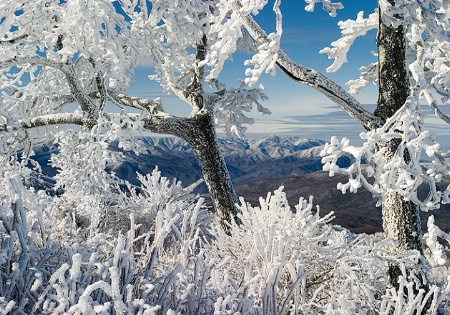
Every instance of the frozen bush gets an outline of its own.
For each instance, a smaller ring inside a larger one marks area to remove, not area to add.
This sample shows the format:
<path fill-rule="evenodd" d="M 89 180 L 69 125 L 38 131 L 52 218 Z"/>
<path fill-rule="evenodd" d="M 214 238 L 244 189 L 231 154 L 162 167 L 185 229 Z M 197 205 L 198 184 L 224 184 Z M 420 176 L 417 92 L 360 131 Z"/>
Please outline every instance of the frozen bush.
<path fill-rule="evenodd" d="M 219 220 L 213 220 L 203 205 L 203 200 L 191 195 L 191 187 L 185 188 L 175 180 L 172 185 L 156 170 L 152 174 L 140 177 L 143 185 L 139 190 L 128 185 L 128 191 L 117 191 L 115 204 L 106 209 L 104 213 L 116 213 L 118 218 L 127 219 L 127 224 L 118 227 L 112 217 L 105 216 L 105 226 L 97 229 L 78 227 L 71 218 L 62 216 L 55 209 L 60 197 L 46 195 L 23 186 L 18 172 L 4 173 L 2 181 L 0 220 L 0 313 L 9 314 L 280 314 L 411 314 L 427 307 L 429 314 L 444 314 L 449 312 L 449 286 L 448 269 L 444 266 L 428 267 L 422 271 L 430 278 L 432 284 L 428 291 L 421 291 L 417 276 L 404 273 L 398 290 L 389 287 L 386 274 L 387 263 L 396 263 L 404 270 L 411 270 L 419 266 L 417 253 L 409 252 L 399 258 L 389 254 L 388 248 L 395 244 L 381 235 L 355 235 L 344 229 L 331 224 L 333 213 L 320 218 L 319 207 L 315 208 L 311 200 L 301 199 L 295 209 L 291 209 L 282 188 L 260 200 L 260 207 L 253 207 L 241 199 L 241 226 L 232 225 L 228 236 L 221 228 Z M 436 228 L 431 228 L 431 238 L 448 236 Z"/>
<path fill-rule="evenodd" d="M 214 242 L 209 245 L 209 252 L 217 259 L 224 259 L 229 262 L 222 266 L 222 273 L 235 279 L 255 298 L 256 309 L 262 314 L 376 314 L 393 311 L 400 315 L 406 309 L 416 311 L 420 309 L 422 299 L 416 296 L 418 302 L 413 306 L 408 306 L 415 291 L 399 300 L 395 290 L 388 287 L 387 267 L 388 263 L 395 263 L 412 269 L 423 268 L 418 262 L 420 257 L 416 251 L 407 252 L 400 258 L 390 254 L 389 248 L 396 244 L 393 240 L 385 239 L 381 234 L 373 235 L 355 235 L 347 230 L 331 224 L 333 213 L 320 217 L 319 207 L 314 208 L 312 201 L 301 198 L 295 209 L 291 209 L 282 187 L 272 194 L 268 194 L 266 199 L 260 198 L 260 207 L 253 207 L 241 198 L 242 226 L 231 225 L 231 235 L 227 235 L 218 225 L 213 226 Z M 448 291 L 444 288 L 448 280 L 435 285 L 431 288 L 435 293 L 426 295 L 426 300 L 433 301 L 434 312 L 448 300 Z M 407 280 L 418 287 L 418 277 Z M 431 272 L 430 268 L 421 272 Z"/>

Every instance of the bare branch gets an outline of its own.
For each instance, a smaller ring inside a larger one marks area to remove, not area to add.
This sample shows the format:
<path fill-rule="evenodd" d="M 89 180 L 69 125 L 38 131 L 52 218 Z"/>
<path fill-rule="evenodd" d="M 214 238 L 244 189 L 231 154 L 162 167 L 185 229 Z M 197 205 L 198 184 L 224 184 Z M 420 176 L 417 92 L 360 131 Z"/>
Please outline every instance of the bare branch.
<path fill-rule="evenodd" d="M 377 117 L 367 110 L 351 95 L 335 82 L 331 80 L 323 74 L 294 62 L 279 48 L 278 53 L 277 66 L 292 79 L 302 84 L 307 85 L 317 90 L 326 96 L 338 105 L 352 117 L 363 125 L 367 129 L 371 130 L 380 126 L 381 122 Z M 252 17 L 241 12 L 242 5 L 236 0 L 232 4 L 236 14 L 240 20 L 254 39 L 261 43 L 269 43 L 268 36 Z"/>

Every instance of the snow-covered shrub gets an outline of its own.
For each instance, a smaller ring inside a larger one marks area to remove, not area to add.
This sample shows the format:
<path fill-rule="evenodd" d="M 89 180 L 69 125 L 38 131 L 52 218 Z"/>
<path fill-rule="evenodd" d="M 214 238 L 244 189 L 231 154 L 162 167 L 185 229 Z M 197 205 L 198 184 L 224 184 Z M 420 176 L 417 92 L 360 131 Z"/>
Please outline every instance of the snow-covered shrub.
<path fill-rule="evenodd" d="M 397 290 L 389 287 L 386 272 L 388 263 L 397 263 L 404 270 L 412 270 L 417 264 L 417 253 L 409 252 L 399 258 L 390 254 L 388 248 L 394 244 L 380 235 L 355 235 L 344 229 L 331 224 L 332 214 L 322 217 L 311 201 L 301 199 L 295 209 L 291 209 L 281 188 L 260 201 L 260 207 L 253 207 L 241 200 L 241 226 L 231 225 L 231 236 L 221 229 L 219 220 L 213 221 L 203 205 L 203 200 L 194 198 L 189 187 L 184 189 L 177 180 L 171 185 L 156 169 L 151 175 L 141 176 L 142 186 L 139 190 L 130 186 L 124 191 L 117 191 L 116 203 L 104 212 L 113 213 L 128 223 L 118 226 L 112 218 L 105 216 L 105 226 L 98 229 L 82 229 L 69 218 L 65 222 L 56 209 L 60 196 L 49 196 L 24 187 L 18 172 L 3 172 L 0 195 L 0 314 L 277 314 L 408 314 L 427 306 L 431 315 L 450 312 L 449 272 L 446 266 L 430 267 L 422 271 L 429 277 L 431 283 L 429 291 L 418 291 L 418 278 L 405 273 Z M 447 234 L 431 226 L 429 239 L 446 238 Z M 432 251 L 445 249 L 429 245 Z"/>
<path fill-rule="evenodd" d="M 150 174 L 144 175 L 137 173 L 137 179 L 142 183 L 139 188 L 134 186 L 127 182 L 124 183 L 125 189 L 116 186 L 116 190 L 120 191 L 114 205 L 109 208 L 105 222 L 105 225 L 109 225 L 115 229 L 128 222 L 129 213 L 133 213 L 138 222 L 149 229 L 153 229 L 153 223 L 158 213 L 162 213 L 168 218 L 179 217 L 177 225 L 180 228 L 182 211 L 196 201 L 195 195 L 191 193 L 202 181 L 201 179 L 187 187 L 183 187 L 181 182 L 174 178 L 172 181 L 162 176 L 157 166 Z M 206 211 L 202 211 L 199 220 L 199 226 L 207 224 L 213 216 Z M 121 227 L 126 229 L 126 226 Z"/>
<path fill-rule="evenodd" d="M 331 225 L 333 212 L 321 218 L 319 214 L 319 208 L 314 210 L 312 200 L 300 199 L 294 210 L 290 208 L 282 187 L 273 194 L 268 194 L 266 199 L 260 198 L 260 207 L 252 207 L 241 198 L 242 226 L 232 225 L 230 237 L 216 225 L 213 234 L 217 237 L 210 250 L 216 257 L 227 258 L 231 261 L 227 267 L 233 276 L 248 285 L 249 292 L 256 297 L 256 302 L 259 306 L 263 314 L 270 313 L 278 313 L 283 314 L 288 311 L 298 310 L 316 312 L 330 301 L 329 293 L 336 281 L 336 268 L 340 259 L 346 256 L 351 249 L 355 236 L 348 231 Z"/>
<path fill-rule="evenodd" d="M 163 246 L 165 239 L 181 215 L 169 218 L 160 211 L 156 217 L 152 231 L 139 232 L 139 225 L 134 220 L 134 214 L 130 218 L 130 228 L 125 235 L 98 234 L 82 243 L 66 244 L 62 252 L 66 259 L 44 283 L 38 276 L 33 288 L 37 295 L 37 299 L 33 306 L 32 310 L 38 313 L 45 312 L 55 314 L 153 314 L 158 313 L 165 314 L 171 309 L 178 312 L 188 298 L 188 294 L 194 285 L 186 267 L 192 268 L 195 256 L 191 254 L 198 246 L 201 234 L 197 228 L 196 219 L 202 208 L 202 199 L 181 212 L 182 227 L 176 243 L 170 243 L 176 250 L 167 251 Z M 182 282 L 179 278 L 187 280 Z"/>
<path fill-rule="evenodd" d="M 397 315 L 410 314 L 447 314 L 450 310 L 450 275 L 447 271 L 447 284 L 441 286 L 434 284 L 425 289 L 416 274 L 408 274 L 408 272 L 404 265 L 401 265 L 401 270 L 402 274 L 398 279 L 399 289 L 389 288 L 383 296 L 380 308 L 379 313 L 388 315 L 393 314 Z"/>
<path fill-rule="evenodd" d="M 77 222 L 77 225 L 83 228 L 96 228 L 105 214 L 105 210 L 112 204 L 114 204 L 117 193 L 113 192 L 115 185 L 119 183 L 118 178 L 106 171 L 106 164 L 117 161 L 120 157 L 119 153 L 108 150 L 108 143 L 106 137 L 97 138 L 95 132 L 80 131 L 78 134 L 70 130 L 56 134 L 54 143 L 58 143 L 59 150 L 58 154 L 52 154 L 50 161 L 52 166 L 59 170 L 55 177 L 56 183 L 56 189 L 60 188 L 64 189 L 65 193 L 55 200 L 63 217 L 65 214 L 74 217 Z"/>
<path fill-rule="evenodd" d="M 45 204 L 40 195 L 28 190 L 23 186 L 20 166 L 14 163 L 7 166 L 0 174 L 0 289 L 0 313 L 5 314 L 11 311 L 25 308 L 28 303 L 32 303 L 36 297 L 32 290 L 33 285 L 39 274 L 52 272 L 52 267 L 60 264 L 61 257 L 58 252 L 58 245 L 52 241 L 44 223 L 44 209 L 41 205 Z M 22 311 L 17 314 L 27 314 Z"/>
<path fill-rule="evenodd" d="M 227 277 L 235 279 L 237 289 L 247 291 L 255 300 L 255 308 L 258 314 L 379 314 L 382 310 L 386 315 L 391 311 L 403 314 L 416 291 L 411 291 L 409 296 L 400 297 L 398 292 L 388 287 L 387 264 L 393 263 L 413 269 L 422 267 L 418 262 L 420 255 L 414 251 L 407 252 L 400 258 L 391 254 L 389 248 L 395 245 L 394 241 L 386 239 L 380 234 L 374 235 L 355 235 L 347 230 L 331 224 L 333 213 L 320 217 L 318 208 L 314 209 L 312 200 L 301 199 L 294 209 L 290 208 L 282 187 L 272 194 L 268 194 L 266 199 L 260 198 L 260 207 L 252 207 L 241 198 L 242 226 L 231 225 L 231 235 L 224 233 L 218 224 L 213 227 L 214 242 L 208 245 L 208 252 L 217 259 L 225 259 L 228 263 L 217 268 Z M 435 304 L 434 315 L 438 305 L 442 305 L 448 298 L 448 290 L 444 289 L 446 280 L 431 287 L 435 295 L 427 293 L 426 299 Z M 421 307 L 422 299 L 417 298 L 418 303 L 408 308 L 414 311 Z M 418 278 L 408 279 L 409 286 L 417 285 Z"/>
<path fill-rule="evenodd" d="M 177 310 L 190 298 L 189 293 L 194 286 L 189 273 L 195 274 L 193 266 L 201 257 L 199 244 L 204 236 L 200 228 L 208 216 L 202 200 L 190 194 L 192 188 L 184 189 L 179 182 L 173 187 L 156 171 L 151 175 L 142 178 L 143 184 L 142 191 L 155 194 L 153 198 L 146 193 L 138 194 L 133 190 L 131 195 L 118 191 L 118 195 L 143 205 L 143 212 L 131 211 L 128 227 L 123 234 L 96 231 L 88 233 L 60 215 L 55 209 L 61 196 L 50 197 L 41 192 L 30 191 L 22 185 L 20 176 L 4 176 L 2 182 L 0 216 L 0 282 L 0 313 L 35 314 L 49 313 L 54 314 L 151 314 L 158 309 Z M 140 221 L 146 214 L 154 216 L 144 222 L 149 228 L 140 229 L 141 224 L 134 217 L 140 214 Z M 116 211 L 128 212 L 126 204 L 116 204 Z M 195 279 L 202 279 L 200 272 L 207 270 L 207 266 L 196 271 Z M 154 205 L 153 213 L 146 213 L 145 205 Z M 169 243 L 168 249 L 162 245 Z"/>
<path fill-rule="evenodd" d="M 291 307 L 293 294 L 297 293 L 295 301 L 301 303 L 299 292 L 301 285 L 315 286 L 310 279 L 319 284 L 326 282 L 333 267 L 334 261 L 328 257 L 333 249 L 338 251 L 331 253 L 334 257 L 341 248 L 344 252 L 348 241 L 338 242 L 330 247 L 327 242 L 335 232 L 329 222 L 332 218 L 332 213 L 320 219 L 318 210 L 314 215 L 312 201 L 300 200 L 295 212 L 290 208 L 284 192 L 281 187 L 272 194 L 268 194 L 266 199 L 260 199 L 260 207 L 252 207 L 241 198 L 242 226 L 232 225 L 230 237 L 217 225 L 214 230 L 215 240 L 211 247 L 211 251 L 221 258 L 231 257 L 229 269 L 234 278 L 241 279 L 245 283 L 252 283 L 250 287 L 251 293 L 260 299 L 261 307 L 270 313 L 274 313 L 282 310 L 278 308 L 285 303 L 285 307 Z M 273 296 L 282 304 L 274 303 Z M 319 246 L 323 250 L 313 250 Z"/>

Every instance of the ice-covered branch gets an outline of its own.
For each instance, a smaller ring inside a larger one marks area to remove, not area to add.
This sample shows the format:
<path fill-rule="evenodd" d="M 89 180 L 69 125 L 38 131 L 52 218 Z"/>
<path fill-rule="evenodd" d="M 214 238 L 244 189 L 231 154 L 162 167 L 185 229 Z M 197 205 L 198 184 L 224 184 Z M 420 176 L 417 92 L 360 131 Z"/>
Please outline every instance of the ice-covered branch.
<path fill-rule="evenodd" d="M 58 104 L 58 107 L 60 107 L 66 104 L 71 103 L 76 101 L 74 97 L 71 95 L 57 95 L 53 97 L 52 97 L 51 101 L 56 104 Z"/>
<path fill-rule="evenodd" d="M 389 22 L 395 24 L 395 16 L 401 15 L 404 16 L 404 20 L 403 26 L 406 30 L 406 42 L 410 61 L 408 66 L 413 81 L 412 84 L 417 93 L 424 97 L 430 107 L 436 116 L 449 124 L 450 118 L 440 108 L 434 95 L 438 95 L 443 104 L 450 104 L 450 77 L 448 74 L 450 70 L 450 66 L 448 62 L 450 56 L 448 47 L 449 39 L 448 33 L 450 29 L 450 11 L 445 3 L 441 1 L 434 1 L 426 0 L 424 1 L 413 1 L 402 3 L 398 3 L 394 6 L 383 0 L 384 5 L 389 9 L 383 17 Z"/>
<path fill-rule="evenodd" d="M 252 59 L 245 62 L 245 65 L 253 65 L 253 69 L 248 67 L 246 70 L 247 77 L 244 82 L 250 86 L 254 86 L 263 72 L 268 73 L 273 76 L 275 75 L 275 68 L 278 56 L 278 52 L 280 48 L 280 42 L 282 34 L 282 16 L 280 8 L 280 0 L 275 1 L 273 9 L 275 13 L 276 17 L 276 32 L 267 35 L 268 42 L 262 42 L 259 46 L 257 50 L 256 54 L 253 55 Z"/>
<path fill-rule="evenodd" d="M 340 69 L 343 64 L 347 62 L 347 54 L 356 38 L 361 36 L 365 36 L 367 32 L 373 29 L 377 29 L 379 21 L 377 12 L 370 14 L 368 18 L 364 18 L 364 12 L 362 11 L 358 13 L 356 20 L 339 21 L 338 25 L 340 25 L 342 37 L 338 40 L 331 43 L 333 48 L 326 47 L 320 51 L 320 53 L 327 54 L 329 59 L 335 59 L 332 65 L 325 70 L 328 72 L 335 72 Z"/>
<path fill-rule="evenodd" d="M 93 121 L 97 118 L 99 113 L 99 109 L 94 103 L 89 96 L 85 91 L 83 86 L 78 77 L 72 65 L 63 65 L 61 70 L 65 75 L 68 84 L 71 92 L 74 97 L 80 105 L 81 109 L 85 112 L 89 120 Z"/>
<path fill-rule="evenodd" d="M 302 84 L 310 86 L 323 94 L 337 104 L 351 116 L 363 125 L 367 129 L 374 129 L 380 125 L 380 120 L 364 108 L 356 99 L 337 84 L 324 75 L 312 69 L 303 66 L 293 61 L 279 48 L 276 65 L 282 70 L 291 78 Z M 254 20 L 250 15 L 242 13 L 240 10 L 242 6 L 239 1 L 233 1 L 232 5 L 235 12 L 240 21 L 247 29 L 252 37 L 259 42 L 269 44 L 270 40 L 264 31 Z"/>
<path fill-rule="evenodd" d="M 421 130 L 421 124 L 417 120 L 420 115 L 418 111 L 418 99 L 410 97 L 405 105 L 380 128 L 360 135 L 365 142 L 361 147 L 351 146 L 347 138 L 339 141 L 334 137 L 325 147 L 321 154 L 323 156 L 324 170 L 329 172 L 332 177 L 335 172 L 348 175 L 348 182 L 337 186 L 343 193 L 347 191 L 356 192 L 362 185 L 382 202 L 389 193 L 395 192 L 417 205 L 424 211 L 439 208 L 440 203 L 449 203 L 449 186 L 441 191 L 437 186 L 442 180 L 442 174 L 448 172 L 448 153 L 441 149 L 430 132 Z M 342 168 L 337 165 L 337 159 L 343 155 L 349 155 L 355 160 L 349 168 Z M 388 160 L 385 159 L 390 143 L 395 143 L 398 148 Z M 433 161 L 424 165 L 421 163 L 422 153 L 426 154 Z M 426 197 L 420 197 L 419 188 L 426 189 L 428 193 Z"/>
<path fill-rule="evenodd" d="M 194 125 L 197 118 L 193 117 L 194 118 L 179 117 L 167 115 L 148 115 L 143 118 L 144 128 L 152 132 L 162 134 L 169 134 L 174 135 L 183 139 L 187 139 L 190 133 L 195 129 Z M 129 116 L 132 119 L 139 119 L 140 115 L 134 114 Z"/>
<path fill-rule="evenodd" d="M 262 87 L 249 89 L 242 81 L 240 87 L 236 89 L 231 88 L 229 89 L 223 90 L 223 94 L 215 101 L 214 116 L 216 124 L 222 127 L 227 134 L 236 136 L 243 137 L 246 130 L 245 124 L 254 124 L 254 119 L 247 117 L 243 112 L 251 112 L 251 111 L 255 105 L 259 113 L 264 115 L 271 114 L 270 110 L 262 106 L 261 101 L 267 100 L 267 96 L 264 93 L 264 88 Z"/>
<path fill-rule="evenodd" d="M 190 85 L 201 77 L 203 82 L 204 63 L 202 62 L 209 51 L 209 47 L 214 44 L 214 39 L 209 37 L 208 30 L 210 26 L 210 12 L 214 6 L 202 1 L 194 1 L 180 2 L 176 4 L 168 1 L 153 2 L 149 16 L 134 15 L 131 31 L 139 41 L 137 45 L 142 53 L 147 53 L 155 69 L 155 75 L 150 76 L 151 79 L 157 81 L 166 91 L 174 94 L 191 105 L 196 102 L 183 94 L 187 90 L 191 90 Z M 136 1 L 130 7 L 135 7 L 139 5 Z M 130 6 L 129 2 L 126 6 Z"/>
<path fill-rule="evenodd" d="M 25 35 L 21 35 L 14 38 L 9 38 L 0 40 L 0 46 L 2 45 L 13 44 L 17 43 L 17 42 L 22 40 L 29 36 L 28 34 L 23 34 Z"/>
<path fill-rule="evenodd" d="M 14 57 L 6 60 L 0 61 L 0 69 L 7 69 L 16 66 L 20 67 L 22 65 L 28 64 L 40 66 L 45 66 L 60 70 L 62 70 L 64 64 L 60 62 L 55 61 L 42 57 L 38 56 L 22 57 L 16 56 Z"/>
<path fill-rule="evenodd" d="M 19 126 L 24 129 L 28 129 L 37 127 L 55 125 L 67 124 L 71 124 L 83 126 L 85 123 L 84 115 L 72 113 L 59 113 L 57 114 L 52 114 L 40 116 L 28 119 L 19 120 Z M 14 126 L 9 126 L 5 124 L 0 125 L 0 131 L 6 131 L 8 132 L 18 128 Z"/>
<path fill-rule="evenodd" d="M 346 84 L 349 88 L 349 93 L 354 94 L 358 94 L 360 90 L 370 84 L 371 82 L 378 83 L 378 64 L 379 63 L 375 62 L 367 66 L 364 66 L 359 69 L 361 71 L 360 76 L 358 79 L 354 80 L 349 80 Z"/>
<path fill-rule="evenodd" d="M 314 11 L 315 5 L 318 3 L 322 3 L 322 6 L 324 10 L 328 12 L 330 16 L 334 17 L 336 16 L 336 12 L 338 9 L 342 9 L 344 8 L 341 2 L 334 2 L 331 0 L 306 0 L 304 1 L 308 4 L 305 8 L 306 11 L 310 12 Z"/>
<path fill-rule="evenodd" d="M 159 114 L 163 114 L 164 110 L 162 106 L 161 100 L 158 98 L 154 100 L 151 100 L 130 96 L 123 93 L 119 93 L 111 90 L 106 91 L 113 101 L 122 106 L 132 107 L 137 109 L 144 110 L 148 111 L 148 113 L 157 115 Z"/>
<path fill-rule="evenodd" d="M 444 113 L 443 112 L 439 107 L 437 104 L 436 100 L 434 99 L 429 90 L 425 90 L 424 89 L 423 94 L 429 105 L 433 111 L 436 116 L 445 122 L 450 125 L 450 117 Z"/>
<path fill-rule="evenodd" d="M 346 112 L 357 121 L 363 125 L 366 129 L 370 130 L 380 126 L 381 121 L 374 115 L 363 107 L 352 95 L 347 92 L 340 86 L 321 73 L 293 62 L 284 52 L 280 51 L 277 64 L 288 76 L 302 84 L 308 85 L 317 90 L 341 107 Z"/>
<path fill-rule="evenodd" d="M 146 110 L 150 114 L 158 115 L 159 114 L 164 114 L 164 110 L 162 104 L 161 99 L 157 98 L 155 100 L 151 100 L 143 98 L 136 97 L 109 89 L 105 89 L 108 99 L 113 102 L 120 106 L 127 107 L 135 108 L 141 110 Z M 77 102 L 73 95 L 60 95 L 52 98 L 52 101 L 56 103 L 61 105 L 73 102 Z M 95 91 L 88 94 L 89 97 L 93 99 L 97 99 L 102 97 L 101 92 Z"/>
<path fill-rule="evenodd" d="M 183 134 L 183 130 L 189 125 L 189 118 L 170 116 L 162 112 L 154 112 L 156 113 L 131 114 L 121 113 L 117 114 L 109 113 L 104 113 L 101 120 L 97 123 L 105 124 L 116 123 L 126 129 L 135 129 L 131 125 L 143 120 L 144 128 L 153 132 L 165 134 L 165 133 L 177 135 Z M 0 124 L 0 131 L 10 132 L 19 128 L 28 129 L 45 126 L 73 124 L 81 126 L 90 127 L 90 122 L 86 120 L 85 116 L 81 113 L 57 113 L 53 114 L 39 116 L 32 118 L 19 120 L 16 125 Z M 126 102 L 124 98 L 122 98 L 122 102 Z"/>
<path fill-rule="evenodd" d="M 83 86 L 78 77 L 72 65 L 51 60 L 40 56 L 22 57 L 17 56 L 8 60 L 0 61 L 0 69 L 7 69 L 15 66 L 19 66 L 29 64 L 37 66 L 43 66 L 52 68 L 61 71 L 65 76 L 73 96 L 80 105 L 82 109 L 89 117 L 89 119 L 94 119 L 98 116 L 97 109 L 95 105 L 84 90 Z"/>
<path fill-rule="evenodd" d="M 428 233 L 424 235 L 425 243 L 428 248 L 429 252 L 427 253 L 429 257 L 428 258 L 432 265 L 443 265 L 448 262 L 448 258 L 445 252 L 444 246 L 438 241 L 438 237 L 446 241 L 450 246 L 450 235 L 444 232 L 438 227 L 434 224 L 435 220 L 433 215 L 430 215 L 427 222 Z"/>

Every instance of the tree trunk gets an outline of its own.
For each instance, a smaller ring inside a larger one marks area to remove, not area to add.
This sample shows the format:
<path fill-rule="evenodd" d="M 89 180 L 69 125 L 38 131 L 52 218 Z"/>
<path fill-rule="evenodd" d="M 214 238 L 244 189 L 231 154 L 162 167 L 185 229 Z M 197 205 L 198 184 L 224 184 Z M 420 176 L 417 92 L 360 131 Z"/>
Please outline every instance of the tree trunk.
<path fill-rule="evenodd" d="M 376 110 L 374 114 L 384 122 L 403 106 L 409 94 L 409 85 L 408 74 L 406 66 L 406 48 L 404 28 L 400 26 L 397 28 L 383 24 L 381 14 L 381 8 L 379 8 L 380 16 L 379 30 L 377 35 L 379 78 L 379 96 Z M 402 196 L 396 193 L 391 193 L 386 195 L 382 205 L 383 221 L 383 227 L 386 237 L 394 239 L 398 241 L 398 245 L 393 250 L 395 254 L 399 254 L 407 250 L 417 250 L 423 255 L 422 240 L 422 234 L 418 207 L 411 202 L 404 200 Z M 398 149 L 401 139 L 395 139 L 386 144 L 387 151 L 384 157 L 386 161 L 390 161 Z M 398 287 L 397 279 L 402 274 L 398 265 L 389 265 L 389 272 L 390 282 L 394 287 Z M 405 159 L 409 159 L 407 154 L 404 154 Z M 388 0 L 392 5 L 394 1 Z M 396 18 L 400 19 L 403 17 L 399 16 Z"/>
<path fill-rule="evenodd" d="M 385 199 L 382 205 L 383 221 L 383 227 L 386 237 L 396 239 L 398 243 L 397 247 L 394 249 L 394 253 L 399 254 L 402 252 L 409 250 L 417 250 L 423 255 L 422 236 L 419 207 L 410 201 L 405 201 L 401 195 L 397 193 L 390 193 L 385 196 Z M 387 162 L 392 158 L 398 148 L 399 141 L 392 140 L 387 145 L 387 151 L 384 157 Z"/>
<path fill-rule="evenodd" d="M 207 186 L 216 212 L 220 219 L 223 228 L 228 234 L 230 230 L 229 226 L 233 221 L 240 225 L 240 219 L 238 218 L 237 197 L 226 165 L 216 140 L 216 134 L 214 125 L 212 115 L 208 113 L 197 113 L 193 118 L 189 118 L 189 129 L 179 133 L 178 136 L 185 140 L 192 148 L 199 164 L 202 170 L 204 180 Z"/>

